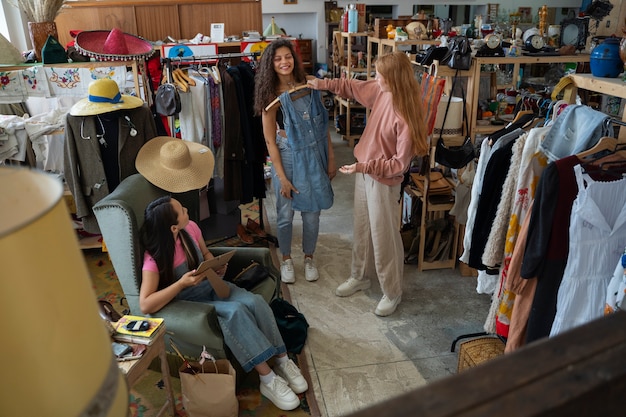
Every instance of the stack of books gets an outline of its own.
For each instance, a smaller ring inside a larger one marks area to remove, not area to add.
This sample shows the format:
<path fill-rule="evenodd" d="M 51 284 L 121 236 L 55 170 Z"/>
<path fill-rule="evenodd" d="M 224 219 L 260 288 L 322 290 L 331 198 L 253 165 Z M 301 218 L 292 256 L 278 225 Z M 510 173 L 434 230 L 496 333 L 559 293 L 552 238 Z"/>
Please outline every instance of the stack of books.
<path fill-rule="evenodd" d="M 112 338 L 117 342 L 135 343 L 145 345 L 151 345 L 157 337 L 165 331 L 164 318 L 157 318 L 128 315 L 124 315 L 119 321 L 113 324 L 115 331 Z M 137 325 L 144 322 L 148 324 L 144 326 Z"/>

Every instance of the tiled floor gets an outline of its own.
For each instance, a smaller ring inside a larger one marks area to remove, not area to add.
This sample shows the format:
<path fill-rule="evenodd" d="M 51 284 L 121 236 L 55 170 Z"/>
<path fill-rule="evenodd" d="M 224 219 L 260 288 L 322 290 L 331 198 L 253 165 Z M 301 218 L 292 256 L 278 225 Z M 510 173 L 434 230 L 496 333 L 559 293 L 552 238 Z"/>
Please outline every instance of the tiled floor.
<path fill-rule="evenodd" d="M 303 257 L 301 249 L 301 224 L 299 213 L 296 213 L 292 254 L 296 268 L 297 280 L 289 288 L 293 303 L 305 314 L 310 325 L 308 340 L 304 352 L 307 356 L 312 385 L 321 415 L 330 417 L 343 416 L 424 385 L 431 381 L 457 373 L 457 353 L 449 351 L 456 336 L 481 331 L 490 305 L 490 297 L 475 292 L 476 278 L 462 277 L 458 269 L 435 270 L 418 273 L 416 265 L 405 265 L 404 283 L 405 288 L 401 304 L 392 316 L 384 318 L 377 317 L 373 311 L 382 294 L 375 278 L 370 289 L 346 298 L 334 296 L 334 289 L 349 276 L 352 234 L 353 176 L 339 174 L 332 182 L 336 200 L 332 208 L 322 213 L 319 238 L 315 258 L 321 278 L 313 283 L 305 281 L 303 275 Z M 337 166 L 353 162 L 352 150 L 337 135 L 333 135 Z M 265 207 L 270 229 L 276 230 L 276 215 L 272 195 L 268 192 Z"/>

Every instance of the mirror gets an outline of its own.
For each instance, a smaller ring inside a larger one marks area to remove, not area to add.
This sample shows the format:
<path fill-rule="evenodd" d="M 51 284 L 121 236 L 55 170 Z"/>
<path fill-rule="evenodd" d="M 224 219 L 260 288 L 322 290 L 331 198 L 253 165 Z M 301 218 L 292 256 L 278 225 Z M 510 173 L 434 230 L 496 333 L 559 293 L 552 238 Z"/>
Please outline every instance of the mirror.
<path fill-rule="evenodd" d="M 587 32 L 587 23 L 588 19 L 580 19 L 577 18 L 573 19 L 566 19 L 561 22 L 561 46 L 573 45 L 578 50 L 583 50 L 586 44 Z"/>

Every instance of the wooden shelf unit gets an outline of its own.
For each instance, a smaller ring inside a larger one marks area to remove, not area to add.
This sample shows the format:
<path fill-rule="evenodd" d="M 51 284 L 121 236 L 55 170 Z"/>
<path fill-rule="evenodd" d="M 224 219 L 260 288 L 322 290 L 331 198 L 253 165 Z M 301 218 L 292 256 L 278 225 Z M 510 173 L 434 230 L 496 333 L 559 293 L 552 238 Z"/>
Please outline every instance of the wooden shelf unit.
<path fill-rule="evenodd" d="M 422 191 L 415 187 L 406 187 L 405 190 L 413 194 L 421 203 L 421 209 L 419 229 L 418 271 L 437 269 L 455 269 L 457 259 L 457 250 L 459 243 L 459 235 L 460 225 L 454 221 L 452 225 L 454 229 L 452 236 L 447 238 L 452 238 L 449 255 L 447 259 L 429 261 L 425 260 L 425 251 L 427 228 L 427 223 L 430 221 L 447 217 L 454 204 L 454 200 L 444 203 L 434 202 L 429 199 L 429 177 L 427 174 L 424 179 L 424 190 Z M 416 174 L 410 174 L 414 179 Z M 438 243 L 435 238 L 434 246 Z"/>
<path fill-rule="evenodd" d="M 570 103 L 575 103 L 577 93 L 578 89 L 582 89 L 617 97 L 622 99 L 626 99 L 626 85 L 621 78 L 610 78 L 596 77 L 591 74 L 572 74 L 565 77 L 572 79 L 572 83 L 565 87 L 563 93 L 563 99 Z M 620 128 L 618 139 L 622 143 L 626 142 L 626 128 Z M 622 121 L 626 122 L 626 110 L 622 116 Z"/>
<path fill-rule="evenodd" d="M 313 42 L 313 39 L 297 39 L 297 42 L 304 70 L 308 74 L 313 74 L 314 72 Z"/>
<path fill-rule="evenodd" d="M 366 67 L 353 66 L 354 61 L 353 52 L 353 43 L 357 38 L 368 37 L 368 33 L 362 32 L 351 33 L 347 32 L 334 32 L 334 41 L 338 43 L 335 49 L 341 54 L 334 58 L 333 64 L 334 66 L 333 73 L 342 77 L 353 78 L 366 72 Z M 347 141 L 350 147 L 354 147 L 356 141 L 360 136 L 360 134 L 354 134 L 351 129 L 351 114 L 353 109 L 364 109 L 364 106 L 351 100 L 344 99 L 336 96 L 335 116 L 346 114 L 346 127 L 345 134 L 342 134 L 342 139 Z M 366 51 L 364 51 L 364 59 Z"/>
<path fill-rule="evenodd" d="M 500 65 L 513 64 L 512 81 L 511 85 L 516 85 L 519 78 L 519 70 L 522 65 L 565 63 L 588 63 L 591 55 L 579 53 L 575 55 L 551 56 L 530 56 L 508 57 L 474 57 L 472 60 L 472 66 L 470 69 L 470 74 L 471 89 L 468 83 L 468 112 L 470 135 L 474 142 L 477 134 L 490 134 L 502 128 L 502 126 L 491 126 L 493 125 L 481 126 L 477 126 L 477 114 L 481 77 L 481 66 L 487 64 Z"/>
<path fill-rule="evenodd" d="M 421 48 L 425 46 L 437 45 L 441 44 L 439 40 L 415 40 L 397 41 L 394 39 L 380 38 L 373 36 L 369 36 L 367 42 L 367 79 L 373 78 L 375 57 L 385 55 L 397 51 L 403 46 L 418 46 Z M 376 45 L 376 56 L 373 49 L 373 45 Z"/>

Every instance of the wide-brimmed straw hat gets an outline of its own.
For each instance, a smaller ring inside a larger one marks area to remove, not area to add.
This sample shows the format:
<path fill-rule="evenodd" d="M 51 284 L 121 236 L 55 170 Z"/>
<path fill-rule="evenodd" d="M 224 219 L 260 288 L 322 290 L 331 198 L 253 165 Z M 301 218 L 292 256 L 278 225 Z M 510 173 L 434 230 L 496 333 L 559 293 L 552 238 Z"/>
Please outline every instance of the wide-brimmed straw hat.
<path fill-rule="evenodd" d="M 139 173 L 143 175 L 150 183 L 168 192 L 179 193 L 199 189 L 206 186 L 212 176 L 214 167 L 214 157 L 212 151 L 207 147 L 201 144 L 167 136 L 159 136 L 150 140 L 143 145 L 137 155 L 135 165 Z"/>
<path fill-rule="evenodd" d="M 80 53 L 103 61 L 144 59 L 150 56 L 154 53 L 154 49 L 151 43 L 141 37 L 123 32 L 119 28 L 114 28 L 110 31 L 103 30 L 83 31 L 78 34 L 75 39 L 75 47 Z"/>
<path fill-rule="evenodd" d="M 144 104 L 143 100 L 137 97 L 120 93 L 118 83 L 111 79 L 99 79 L 90 83 L 88 87 L 88 97 L 80 100 L 71 107 L 70 114 L 74 116 L 90 116 L 107 113 L 118 110 L 139 108 Z"/>

